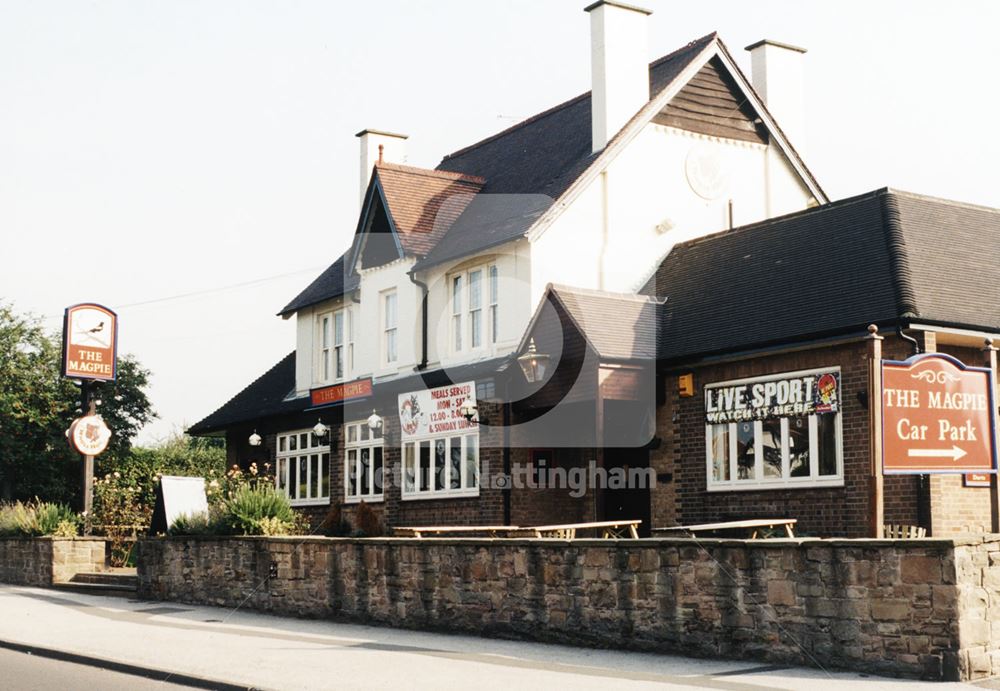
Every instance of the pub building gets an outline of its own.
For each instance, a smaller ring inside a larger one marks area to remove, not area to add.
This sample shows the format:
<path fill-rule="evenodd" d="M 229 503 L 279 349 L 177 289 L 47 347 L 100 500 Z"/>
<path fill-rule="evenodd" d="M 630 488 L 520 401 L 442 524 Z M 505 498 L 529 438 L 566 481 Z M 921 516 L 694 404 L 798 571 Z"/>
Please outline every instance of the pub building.
<path fill-rule="evenodd" d="M 363 501 L 387 528 L 426 525 L 541 525 L 630 518 L 642 519 L 642 536 L 653 528 L 750 518 L 796 518 L 798 535 L 869 536 L 873 516 L 943 534 L 990 528 L 990 490 L 960 474 L 873 475 L 873 419 L 869 361 L 875 342 L 886 360 L 939 351 L 975 367 L 989 360 L 983 344 L 1000 333 L 1000 211 L 884 189 L 831 203 L 793 145 L 803 146 L 802 49 L 766 39 L 749 46 L 752 80 L 742 72 L 722 39 L 712 33 L 646 64 L 646 10 L 605 0 L 590 5 L 592 90 L 445 157 L 434 170 L 406 165 L 406 136 L 370 129 L 360 132 L 361 205 L 351 246 L 278 313 L 297 322 L 295 349 L 212 414 L 191 427 L 190 434 L 225 436 L 230 464 L 271 463 L 278 488 L 316 523 L 336 504 L 352 524 Z M 881 509 L 872 498 L 876 482 L 883 484 Z"/>

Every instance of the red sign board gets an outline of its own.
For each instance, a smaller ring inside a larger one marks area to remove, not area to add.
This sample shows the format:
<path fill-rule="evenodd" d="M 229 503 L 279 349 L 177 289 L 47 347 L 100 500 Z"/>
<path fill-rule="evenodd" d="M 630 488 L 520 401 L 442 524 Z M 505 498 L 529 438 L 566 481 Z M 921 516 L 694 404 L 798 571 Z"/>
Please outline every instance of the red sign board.
<path fill-rule="evenodd" d="M 354 399 L 366 397 L 372 395 L 372 380 L 371 377 L 310 390 L 311 402 L 313 406 L 322 406 Z"/>
<path fill-rule="evenodd" d="M 991 486 L 990 474 L 986 473 L 968 473 L 963 476 L 963 482 L 965 487 L 985 487 L 987 488 Z"/>
<path fill-rule="evenodd" d="M 955 358 L 941 354 L 917 355 L 903 362 L 885 360 L 882 364 L 883 467 L 884 473 L 996 473 L 996 411 L 993 376 L 989 369 L 966 366 Z"/>
<path fill-rule="evenodd" d="M 86 303 L 72 306 L 66 309 L 64 317 L 62 374 L 68 378 L 108 381 L 116 380 L 117 326 L 117 315 L 107 308 L 97 304 Z"/>

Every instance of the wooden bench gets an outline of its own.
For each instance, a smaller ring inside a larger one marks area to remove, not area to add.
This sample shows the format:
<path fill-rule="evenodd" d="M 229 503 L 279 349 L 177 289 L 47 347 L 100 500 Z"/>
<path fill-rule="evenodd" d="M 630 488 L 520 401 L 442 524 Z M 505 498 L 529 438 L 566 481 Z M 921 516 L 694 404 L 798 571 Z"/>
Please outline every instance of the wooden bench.
<path fill-rule="evenodd" d="M 764 528 L 772 528 L 783 527 L 787 537 L 794 538 L 794 526 L 798 519 L 749 519 L 747 520 L 722 522 L 683 526 L 677 526 L 662 528 L 654 528 L 652 533 L 656 536 L 673 533 L 687 533 L 694 537 L 699 533 L 710 532 L 731 531 L 729 530 L 745 531 L 750 539 L 757 539 L 759 532 Z"/>
<path fill-rule="evenodd" d="M 490 537 L 497 537 L 504 536 L 509 532 L 519 530 L 518 526 L 421 526 L 417 527 L 407 526 L 392 527 L 394 535 L 402 537 L 412 537 L 419 538 L 432 535 L 439 536 L 445 534 L 456 534 L 485 533 Z"/>
<path fill-rule="evenodd" d="M 883 525 L 883 537 L 887 539 L 920 539 L 926 537 L 927 529 L 923 527 L 909 525 L 889 524 Z"/>
<path fill-rule="evenodd" d="M 579 530 L 595 530 L 600 531 L 601 537 L 605 539 L 620 539 L 630 537 L 634 539 L 638 539 L 638 527 L 643 522 L 638 519 L 631 520 L 593 522 L 526 527 L 511 531 L 515 534 L 519 532 L 528 532 L 539 538 L 575 539 Z"/>

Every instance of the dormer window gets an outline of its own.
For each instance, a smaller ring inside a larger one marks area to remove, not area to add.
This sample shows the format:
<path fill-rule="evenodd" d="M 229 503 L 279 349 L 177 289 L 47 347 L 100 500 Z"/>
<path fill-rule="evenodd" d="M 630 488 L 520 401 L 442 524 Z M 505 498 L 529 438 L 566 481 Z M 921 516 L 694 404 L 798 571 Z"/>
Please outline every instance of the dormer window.
<path fill-rule="evenodd" d="M 343 380 L 353 368 L 353 334 L 352 313 L 349 307 L 322 314 L 318 317 L 319 340 L 318 379 L 324 382 Z"/>
<path fill-rule="evenodd" d="M 496 342 L 498 329 L 498 275 L 496 266 L 491 264 L 471 268 L 451 276 L 449 282 L 452 321 L 451 336 L 451 350 L 456 353 L 478 350 L 489 344 Z"/>

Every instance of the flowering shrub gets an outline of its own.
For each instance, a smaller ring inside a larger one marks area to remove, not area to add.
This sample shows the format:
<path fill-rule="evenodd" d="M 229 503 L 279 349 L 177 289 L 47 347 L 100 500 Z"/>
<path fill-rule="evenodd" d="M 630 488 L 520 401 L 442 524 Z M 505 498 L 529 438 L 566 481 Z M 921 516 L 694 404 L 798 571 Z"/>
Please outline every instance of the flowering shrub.
<path fill-rule="evenodd" d="M 92 521 L 93 528 L 108 539 L 111 552 L 110 561 L 112 566 L 125 566 L 129 562 L 137 534 L 143 531 L 149 525 L 152 512 L 152 505 L 139 499 L 142 492 L 141 487 L 124 478 L 120 472 L 114 471 L 94 480 L 94 516 L 85 518 Z"/>

